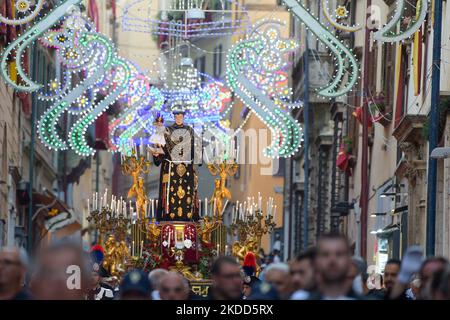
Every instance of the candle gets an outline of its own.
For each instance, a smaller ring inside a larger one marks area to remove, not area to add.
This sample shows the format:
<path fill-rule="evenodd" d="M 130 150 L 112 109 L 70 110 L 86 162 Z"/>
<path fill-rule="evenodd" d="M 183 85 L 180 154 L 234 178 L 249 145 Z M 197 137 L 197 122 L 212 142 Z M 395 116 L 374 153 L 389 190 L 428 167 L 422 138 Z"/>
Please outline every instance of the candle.
<path fill-rule="evenodd" d="M 90 204 L 89 199 L 88 197 L 87 202 L 88 212 L 90 213 L 91 212 L 90 208 Z"/>
<path fill-rule="evenodd" d="M 150 212 L 150 204 L 147 200 L 145 203 L 145 207 L 144 218 L 149 218 Z"/>
<path fill-rule="evenodd" d="M 135 252 L 135 242 L 133 239 L 132 244 L 132 256 L 136 255 L 134 254 Z"/>
<path fill-rule="evenodd" d="M 276 214 L 277 206 L 275 204 L 273 215 L 273 219 L 275 223 L 276 220 Z"/>
<path fill-rule="evenodd" d="M 168 235 L 168 246 L 170 249 L 171 243 L 171 230 L 169 230 Z"/>
<path fill-rule="evenodd" d="M 260 192 L 258 192 L 258 210 L 261 211 L 261 206 L 262 198 Z"/>
<path fill-rule="evenodd" d="M 152 199 L 151 202 L 151 217 L 154 218 L 155 217 L 154 214 L 154 199 Z"/>
<path fill-rule="evenodd" d="M 205 148 L 204 152 L 205 158 L 207 165 L 209 163 L 208 152 L 209 149 L 207 149 Z"/>
<path fill-rule="evenodd" d="M 228 245 L 225 245 L 225 255 L 228 255 L 229 251 L 228 253 Z"/>
<path fill-rule="evenodd" d="M 205 216 L 209 215 L 208 214 L 208 201 L 206 197 L 205 199 Z"/>
<path fill-rule="evenodd" d="M 229 200 L 227 199 L 224 206 L 223 207 L 222 212 L 219 214 L 223 215 L 226 208 L 228 204 Z"/>
<path fill-rule="evenodd" d="M 220 250 L 220 246 L 218 243 L 217 245 L 217 257 L 219 257 Z"/>
<path fill-rule="evenodd" d="M 103 206 L 103 197 L 101 197 L 100 200 L 100 208 L 104 207 Z"/>
<path fill-rule="evenodd" d="M 143 251 L 143 239 L 141 242 L 140 253 L 140 257 L 142 257 Z"/>
<path fill-rule="evenodd" d="M 217 198 L 214 198 L 214 205 L 212 213 L 213 213 L 212 216 L 216 216 L 216 204 Z"/>

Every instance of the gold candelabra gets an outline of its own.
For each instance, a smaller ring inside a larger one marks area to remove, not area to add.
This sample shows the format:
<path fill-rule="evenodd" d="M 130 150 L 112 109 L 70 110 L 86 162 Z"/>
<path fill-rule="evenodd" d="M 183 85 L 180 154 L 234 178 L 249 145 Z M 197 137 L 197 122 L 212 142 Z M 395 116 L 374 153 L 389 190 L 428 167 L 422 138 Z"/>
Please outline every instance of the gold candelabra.
<path fill-rule="evenodd" d="M 136 197 L 136 211 L 138 219 L 145 219 L 147 208 L 148 200 L 144 184 L 144 180 L 141 174 L 148 174 L 150 171 L 151 162 L 147 160 L 143 155 L 138 156 L 134 147 L 130 156 L 124 156 L 122 160 L 122 172 L 127 175 L 131 176 L 133 180 L 132 185 L 128 192 L 128 198 Z"/>
<path fill-rule="evenodd" d="M 90 213 L 90 216 L 87 217 L 88 222 L 93 224 L 94 228 L 98 230 L 100 234 L 98 243 L 103 243 L 104 236 L 114 231 L 114 234 L 120 239 L 125 239 L 130 225 L 130 218 L 121 213 L 116 215 L 109 207 L 103 207 L 99 210 L 95 210 Z"/>
<path fill-rule="evenodd" d="M 106 234 L 113 230 L 113 221 L 109 218 L 111 218 L 111 212 L 104 208 L 99 209 L 101 210 L 93 210 L 87 218 L 87 221 L 94 226 L 94 228 L 98 230 L 99 232 L 99 236 L 98 243 L 102 244 Z"/>
<path fill-rule="evenodd" d="M 213 210 L 215 216 L 216 212 L 220 220 L 222 219 L 223 211 L 224 211 L 223 204 L 223 199 L 231 200 L 231 193 L 227 187 L 226 189 L 226 183 L 228 176 L 234 176 L 237 172 L 238 168 L 238 164 L 234 161 L 221 160 L 223 161 L 216 163 L 209 163 L 207 166 L 210 172 L 214 176 L 219 176 L 219 178 L 215 180 L 215 187 L 213 195 L 210 201 L 210 203 L 214 205 Z"/>
<path fill-rule="evenodd" d="M 241 204 L 240 209 L 236 209 L 232 218 L 232 223 L 230 227 L 230 231 L 232 235 L 237 236 L 238 241 L 235 241 L 232 247 L 232 254 L 243 261 L 248 252 L 252 252 L 257 256 L 261 246 L 261 239 L 265 234 L 272 233 L 276 225 L 273 213 L 272 215 L 272 205 L 268 206 L 268 211 L 265 215 L 259 205 L 252 204 L 243 212 Z M 272 203 L 272 199 L 268 202 Z"/>

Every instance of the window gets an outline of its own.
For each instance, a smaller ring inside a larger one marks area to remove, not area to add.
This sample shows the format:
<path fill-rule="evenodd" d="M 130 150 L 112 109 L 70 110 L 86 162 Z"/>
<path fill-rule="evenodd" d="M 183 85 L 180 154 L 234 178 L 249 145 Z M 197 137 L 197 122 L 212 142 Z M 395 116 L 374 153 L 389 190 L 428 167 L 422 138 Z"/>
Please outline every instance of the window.
<path fill-rule="evenodd" d="M 195 66 L 197 70 L 201 73 L 201 79 L 203 83 L 205 80 L 204 73 L 205 75 L 206 58 L 207 57 L 203 56 L 198 58 L 195 60 Z"/>
<path fill-rule="evenodd" d="M 213 74 L 216 79 L 217 79 L 221 78 L 222 70 L 222 48 L 223 50 L 222 44 L 219 44 L 214 50 L 214 69 Z"/>
<path fill-rule="evenodd" d="M 1 162 L 0 173 L 0 180 L 6 181 L 7 177 L 8 168 L 7 147 L 7 124 L 5 121 L 3 124 L 3 135 L 2 140 L 0 140 L 2 142 L 1 147 L 1 154 L 0 158 Z"/>
<path fill-rule="evenodd" d="M 274 164 L 274 172 L 273 175 L 275 176 L 279 176 L 283 177 L 285 176 L 286 166 L 286 159 L 284 158 L 277 158 L 279 159 L 274 159 L 271 161 L 278 161 L 278 166 L 275 166 Z M 276 170 L 277 168 L 277 171 L 275 171 Z"/>

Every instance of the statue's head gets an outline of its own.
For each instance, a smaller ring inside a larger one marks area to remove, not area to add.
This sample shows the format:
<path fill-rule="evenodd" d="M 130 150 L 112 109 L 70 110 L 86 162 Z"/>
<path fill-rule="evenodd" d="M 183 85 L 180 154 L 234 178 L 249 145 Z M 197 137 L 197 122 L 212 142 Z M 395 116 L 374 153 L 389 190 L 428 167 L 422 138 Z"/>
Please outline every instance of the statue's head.
<path fill-rule="evenodd" d="M 215 181 L 215 185 L 216 189 L 218 187 L 220 187 L 220 183 L 221 183 L 220 179 L 216 179 Z"/>
<path fill-rule="evenodd" d="M 164 118 L 162 114 L 161 113 L 157 113 L 156 117 L 155 118 L 154 124 L 157 125 L 163 125 L 164 123 Z"/>
<path fill-rule="evenodd" d="M 172 112 L 174 116 L 175 123 L 178 125 L 183 125 L 184 123 L 185 111 L 185 107 L 184 102 L 180 101 L 176 101 L 173 105 L 172 108 Z"/>
<path fill-rule="evenodd" d="M 111 244 L 111 243 L 115 242 L 115 238 L 114 235 L 109 235 L 106 241 L 107 244 Z"/>

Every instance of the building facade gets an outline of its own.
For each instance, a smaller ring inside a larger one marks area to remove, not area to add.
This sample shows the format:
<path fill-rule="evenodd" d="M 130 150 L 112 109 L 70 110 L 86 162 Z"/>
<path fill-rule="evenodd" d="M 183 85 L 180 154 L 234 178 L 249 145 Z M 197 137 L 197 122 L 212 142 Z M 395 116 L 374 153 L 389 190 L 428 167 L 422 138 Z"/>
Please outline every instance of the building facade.
<path fill-rule="evenodd" d="M 348 235 L 356 254 L 361 254 L 364 243 L 368 263 L 382 270 L 387 258 L 400 258 L 407 246 L 415 244 L 425 246 L 427 206 L 428 145 L 433 35 L 432 8 L 429 8 L 428 16 L 418 35 L 399 43 L 385 43 L 373 41 L 373 32 L 386 23 L 396 8 L 395 1 L 372 0 L 371 17 L 366 21 L 366 1 L 345 1 L 349 12 L 348 23 L 370 27 L 370 42 L 366 43 L 365 28 L 351 34 L 341 31 L 335 32 L 354 52 L 361 66 L 361 82 L 344 97 L 329 102 L 317 101 L 313 90 L 325 81 L 332 69 L 327 68 L 329 51 L 320 44 L 315 37 L 310 35 L 308 54 L 304 50 L 296 56 L 293 77 L 296 98 L 304 97 L 304 65 L 308 55 L 310 79 L 309 140 L 309 150 L 302 149 L 287 165 L 285 196 L 285 209 L 291 218 L 291 256 L 314 244 L 317 236 L 324 232 L 341 231 Z M 449 211 L 449 178 L 448 174 L 449 160 L 438 160 L 438 187 L 436 221 L 436 254 L 449 256 L 449 224 L 447 216 Z M 369 191 L 368 200 L 367 225 L 363 225 L 361 202 L 362 178 L 363 126 L 360 115 L 361 107 L 368 108 L 370 114 L 368 126 L 368 180 L 364 182 Z M 440 121 L 439 146 L 448 146 L 448 104 L 449 78 L 444 66 L 450 53 L 442 49 Z M 307 209 L 309 219 L 308 242 L 304 244 L 304 192 L 306 184 L 309 189 L 309 205 Z M 320 3 L 303 1 L 326 26 Z M 305 41 L 305 29 L 296 24 L 293 29 L 293 34 Z M 304 181 L 305 154 L 309 154 L 309 180 Z M 442 47 L 448 45 L 448 29 L 442 28 Z M 450 14 L 448 5 L 444 4 L 442 13 L 444 21 Z M 405 20 L 412 15 L 412 8 L 406 8 Z M 329 5 L 332 12 L 342 1 Z M 362 238 L 362 228 L 366 228 L 367 238 Z M 365 59 L 369 59 L 368 70 L 364 70 Z M 366 76 L 368 87 L 363 88 L 363 80 Z M 304 121 L 304 110 L 297 117 Z M 369 54 L 365 56 L 367 45 Z"/>

